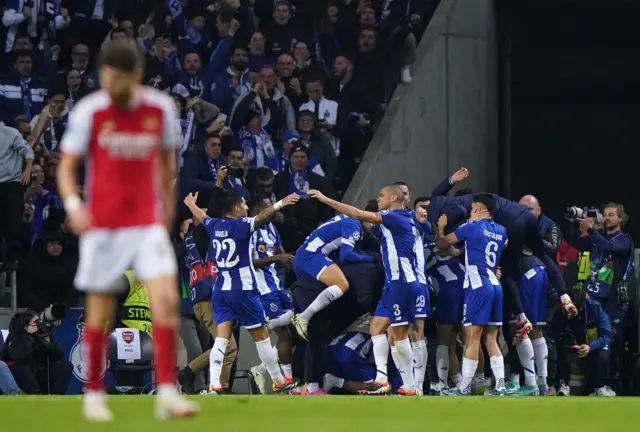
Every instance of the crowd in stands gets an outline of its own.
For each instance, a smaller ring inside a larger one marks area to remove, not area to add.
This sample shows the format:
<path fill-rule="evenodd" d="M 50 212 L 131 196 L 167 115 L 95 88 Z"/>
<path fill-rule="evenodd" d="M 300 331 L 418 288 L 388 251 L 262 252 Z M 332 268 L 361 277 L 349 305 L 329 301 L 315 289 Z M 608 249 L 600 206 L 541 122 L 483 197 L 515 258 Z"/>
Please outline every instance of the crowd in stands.
<path fill-rule="evenodd" d="M 216 182 L 253 200 L 266 199 L 272 203 L 290 193 L 318 189 L 330 196 L 341 196 L 351 180 L 396 86 L 410 83 L 416 46 L 440 0 L 0 0 L 3 9 L 0 77 L 0 308 L 10 305 L 10 292 L 3 289 L 10 272 L 18 271 L 18 306 L 40 312 L 52 304 L 81 305 L 72 284 L 78 261 L 78 240 L 65 225 L 65 213 L 56 189 L 56 170 L 59 159 L 59 144 L 76 102 L 100 87 L 97 65 L 98 53 L 113 40 L 134 39 L 147 58 L 144 83 L 171 94 L 179 110 L 181 143 L 176 191 L 179 223 L 191 215 L 181 201 L 188 192 L 199 192 L 199 206 L 206 207 Z M 276 215 L 285 250 L 295 250 L 314 229 L 333 214 L 315 200 L 305 200 L 291 210 Z M 223 179 L 219 173 L 223 166 L 229 167 Z"/>

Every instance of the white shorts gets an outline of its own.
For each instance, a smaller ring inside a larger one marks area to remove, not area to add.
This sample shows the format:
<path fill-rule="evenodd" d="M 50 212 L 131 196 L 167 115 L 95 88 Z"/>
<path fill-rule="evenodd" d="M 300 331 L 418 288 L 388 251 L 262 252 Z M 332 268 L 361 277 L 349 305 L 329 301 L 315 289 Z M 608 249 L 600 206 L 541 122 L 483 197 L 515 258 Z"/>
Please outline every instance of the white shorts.
<path fill-rule="evenodd" d="M 79 244 L 80 259 L 75 279 L 75 285 L 80 291 L 107 293 L 117 292 L 118 288 L 114 286 L 119 277 L 123 276 L 126 270 L 133 269 L 137 279 L 145 280 L 157 277 L 175 275 L 177 271 L 177 264 L 175 254 L 166 229 L 160 225 L 114 229 L 96 229 L 86 232 L 80 237 Z"/>

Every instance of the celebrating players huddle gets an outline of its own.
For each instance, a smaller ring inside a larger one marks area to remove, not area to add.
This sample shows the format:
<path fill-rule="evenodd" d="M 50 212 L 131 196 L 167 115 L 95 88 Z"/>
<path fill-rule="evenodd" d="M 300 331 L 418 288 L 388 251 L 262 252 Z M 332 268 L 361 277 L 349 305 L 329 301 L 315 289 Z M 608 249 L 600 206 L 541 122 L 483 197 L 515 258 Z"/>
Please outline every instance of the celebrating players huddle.
<path fill-rule="evenodd" d="M 224 355 L 236 320 L 251 333 L 262 363 L 250 372 L 264 393 L 264 375 L 270 375 L 275 393 L 323 394 L 334 386 L 364 394 L 396 393 L 407 396 L 422 395 L 428 356 L 424 324 L 431 315 L 429 279 L 438 281 L 436 320 L 440 336 L 436 356 L 442 395 L 470 395 L 474 374 L 482 372 L 481 346 L 483 341 L 496 382 L 491 394 L 546 392 L 546 343 L 538 331 L 533 344 L 528 336 L 534 325 L 544 325 L 546 274 L 559 291 L 565 310 L 571 315 L 576 313 L 555 263 L 545 255 L 534 217 L 525 207 L 495 195 L 483 193 L 458 197 L 435 196 L 413 211 L 408 211 L 409 191 L 404 183 L 383 187 L 377 198 L 378 212 L 364 211 L 329 198 L 314 189 L 307 194 L 341 213 L 316 229 L 293 256 L 285 254 L 270 218 L 285 206 L 294 205 L 300 198 L 295 192 L 272 206 L 256 203 L 249 218 L 246 200 L 238 193 L 223 192 L 214 218 L 196 206 L 197 194 L 189 194 L 183 201 L 210 237 L 210 253 L 218 271 L 211 300 L 218 332 L 210 356 L 210 395 L 222 391 L 220 377 Z M 102 373 L 106 339 L 105 330 L 112 317 L 115 280 L 131 266 L 148 287 L 153 315 L 154 352 L 158 393 L 156 412 L 158 419 L 196 415 L 198 407 L 180 396 L 175 380 L 175 343 L 178 320 L 178 300 L 175 288 L 176 262 L 165 227 L 172 225 L 176 149 L 175 106 L 168 96 L 139 84 L 142 76 L 142 59 L 134 44 L 115 43 L 103 52 L 100 70 L 101 90 L 82 100 L 72 112 L 68 129 L 61 143 L 63 153 L 58 174 L 58 185 L 73 231 L 80 236 L 80 260 L 75 286 L 87 293 L 85 342 L 88 347 L 88 383 L 84 400 L 84 415 L 88 420 L 109 421 L 113 416 L 107 407 Z M 355 251 L 356 243 L 363 238 L 363 227 L 379 240 L 385 279 L 383 294 L 372 317 L 362 317 L 329 344 L 330 368 L 323 383 L 308 383 L 301 391 L 292 375 L 290 323 L 302 339 L 308 339 L 311 318 L 350 290 L 346 276 L 330 256 L 344 263 L 372 263 L 372 257 Z M 282 290 L 275 264 L 291 264 L 297 277 L 308 275 L 327 286 L 304 310 L 294 316 L 291 298 Z M 498 329 L 503 323 L 503 306 L 514 316 L 513 335 L 525 372 L 525 387 L 519 391 L 519 383 L 505 384 L 503 357 L 498 342 Z M 88 159 L 87 205 L 77 193 L 76 169 L 83 158 Z M 456 331 L 463 325 L 464 352 L 461 374 L 450 374 L 455 364 Z M 270 329 L 278 333 L 278 349 L 272 347 L 269 336 Z M 456 387 L 448 389 L 450 377 Z"/>

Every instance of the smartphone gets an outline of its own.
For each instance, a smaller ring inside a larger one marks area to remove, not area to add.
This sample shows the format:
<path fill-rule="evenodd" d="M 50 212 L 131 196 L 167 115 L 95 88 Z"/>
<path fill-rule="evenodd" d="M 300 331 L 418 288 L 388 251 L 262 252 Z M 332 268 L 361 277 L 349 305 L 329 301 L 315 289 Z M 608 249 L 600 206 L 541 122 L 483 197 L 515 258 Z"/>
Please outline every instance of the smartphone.
<path fill-rule="evenodd" d="M 575 344 L 569 347 L 572 349 L 577 350 L 579 350 L 580 349 L 580 345 Z"/>
<path fill-rule="evenodd" d="M 219 113 L 216 118 L 216 120 L 218 120 L 222 121 L 226 123 L 227 117 L 227 115 L 223 113 Z"/>

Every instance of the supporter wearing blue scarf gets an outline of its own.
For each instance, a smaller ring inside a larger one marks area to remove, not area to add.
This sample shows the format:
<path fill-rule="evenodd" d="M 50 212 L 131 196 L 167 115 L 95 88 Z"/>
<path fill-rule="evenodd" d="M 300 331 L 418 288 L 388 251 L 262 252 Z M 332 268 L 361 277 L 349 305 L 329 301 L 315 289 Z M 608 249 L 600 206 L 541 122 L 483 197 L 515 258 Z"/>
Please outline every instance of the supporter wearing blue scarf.
<path fill-rule="evenodd" d="M 291 153 L 291 149 L 297 145 L 300 145 L 307 148 L 308 159 L 308 168 L 310 171 L 323 177 L 325 176 L 324 171 L 316 158 L 310 154 L 310 149 L 300 140 L 301 136 L 297 131 L 293 130 L 294 131 L 285 131 L 283 134 L 283 149 L 278 152 L 276 161 L 277 163 L 273 166 L 269 166 L 275 173 L 282 172 L 288 169 L 289 156 Z"/>
<path fill-rule="evenodd" d="M 297 144 L 290 150 L 289 169 L 290 177 L 289 184 L 289 192 L 299 194 L 301 198 L 305 199 L 309 197 L 307 193 L 309 189 L 309 152 L 305 145 Z"/>
<path fill-rule="evenodd" d="M 278 172 L 279 159 L 269 135 L 264 128 L 260 127 L 259 117 L 255 125 L 250 122 L 249 126 L 243 126 L 238 133 L 238 143 L 243 149 L 249 163 L 249 167 L 253 169 L 264 167 L 268 167 L 275 172 Z"/>

